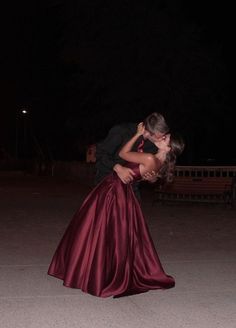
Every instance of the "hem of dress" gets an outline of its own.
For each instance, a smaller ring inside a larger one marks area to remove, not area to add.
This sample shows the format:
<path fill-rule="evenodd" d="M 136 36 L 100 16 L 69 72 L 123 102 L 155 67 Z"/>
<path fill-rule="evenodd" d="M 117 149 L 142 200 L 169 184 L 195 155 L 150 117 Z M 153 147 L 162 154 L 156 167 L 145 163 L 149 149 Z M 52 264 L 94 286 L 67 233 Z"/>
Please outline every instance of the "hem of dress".
<path fill-rule="evenodd" d="M 149 291 L 156 290 L 166 290 L 175 287 L 175 284 L 171 286 L 161 287 L 163 286 L 158 287 L 145 289 L 137 291 L 138 290 L 131 290 L 123 292 L 120 292 L 116 294 L 106 295 L 98 295 L 94 293 L 89 292 L 84 290 L 80 287 L 66 284 L 64 281 L 64 277 L 57 274 L 51 273 L 48 272 L 48 275 L 54 277 L 63 281 L 63 286 L 69 288 L 81 290 L 82 292 L 96 297 L 103 298 L 114 298 L 114 299 L 118 298 L 131 296 L 140 294 L 145 293 Z"/>

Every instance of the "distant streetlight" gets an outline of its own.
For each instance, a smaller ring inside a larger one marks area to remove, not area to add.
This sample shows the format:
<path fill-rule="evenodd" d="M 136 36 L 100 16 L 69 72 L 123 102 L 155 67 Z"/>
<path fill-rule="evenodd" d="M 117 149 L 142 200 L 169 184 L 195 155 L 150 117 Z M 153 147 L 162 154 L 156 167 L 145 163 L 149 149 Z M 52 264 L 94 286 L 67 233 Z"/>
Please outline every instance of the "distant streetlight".
<path fill-rule="evenodd" d="M 22 149 L 22 153 L 23 157 L 26 157 L 27 155 L 27 138 L 28 122 L 27 122 L 29 118 L 29 110 L 26 108 L 22 108 L 19 110 L 17 110 L 16 115 L 16 140 L 15 153 L 16 159 L 18 159 L 21 152 L 19 154 L 20 140 L 23 140 L 23 145 L 22 143 L 23 148 Z M 22 134 L 21 132 L 22 130 Z"/>

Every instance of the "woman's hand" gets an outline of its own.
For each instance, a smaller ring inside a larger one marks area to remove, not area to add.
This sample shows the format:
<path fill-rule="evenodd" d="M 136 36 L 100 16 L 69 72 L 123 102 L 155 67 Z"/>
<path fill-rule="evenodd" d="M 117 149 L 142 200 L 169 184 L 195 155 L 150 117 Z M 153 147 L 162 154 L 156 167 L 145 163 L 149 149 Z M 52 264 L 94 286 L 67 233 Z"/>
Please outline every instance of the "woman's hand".
<path fill-rule="evenodd" d="M 119 153 L 119 156 L 123 159 L 130 162 L 139 164 L 143 164 L 142 156 L 140 159 L 140 153 L 138 152 L 132 152 L 132 148 L 134 144 L 138 139 L 139 137 L 143 135 L 143 134 L 145 130 L 144 125 L 142 122 L 138 124 L 136 132 L 132 138 L 122 147 Z M 141 163 L 140 161 L 141 159 Z"/>
<path fill-rule="evenodd" d="M 157 181 L 158 177 L 158 172 L 154 171 L 150 171 L 152 172 L 147 172 L 145 175 L 144 173 L 143 180 L 147 181 L 151 183 L 155 183 Z"/>
<path fill-rule="evenodd" d="M 145 127 L 143 123 L 144 122 L 140 122 L 137 127 L 137 130 L 136 134 L 140 136 L 143 135 L 144 131 L 145 131 Z"/>

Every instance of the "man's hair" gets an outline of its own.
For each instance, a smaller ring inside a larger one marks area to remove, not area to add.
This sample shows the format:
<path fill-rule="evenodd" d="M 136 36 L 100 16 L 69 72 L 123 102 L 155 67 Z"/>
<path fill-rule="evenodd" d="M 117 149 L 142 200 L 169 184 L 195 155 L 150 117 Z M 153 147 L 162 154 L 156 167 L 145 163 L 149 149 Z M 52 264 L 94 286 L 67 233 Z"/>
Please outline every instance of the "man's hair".
<path fill-rule="evenodd" d="M 169 132 L 169 128 L 162 114 L 155 112 L 146 117 L 146 118 L 144 121 L 145 129 L 150 132 L 153 133 L 159 132 L 165 134 Z"/>

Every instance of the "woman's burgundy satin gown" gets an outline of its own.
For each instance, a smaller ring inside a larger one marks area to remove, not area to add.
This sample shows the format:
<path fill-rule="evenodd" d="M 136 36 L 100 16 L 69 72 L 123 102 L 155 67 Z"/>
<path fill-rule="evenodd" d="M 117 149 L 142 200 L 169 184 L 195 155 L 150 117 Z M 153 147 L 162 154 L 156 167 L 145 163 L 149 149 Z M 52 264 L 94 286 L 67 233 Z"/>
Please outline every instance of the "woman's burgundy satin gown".
<path fill-rule="evenodd" d="M 91 191 L 83 203 L 80 209 L 76 212 L 63 237 L 54 255 L 48 271 L 48 274 L 63 280 L 65 286 L 80 289 L 87 293 L 101 297 L 107 297 L 111 296 L 118 297 L 145 292 L 154 289 L 164 289 L 173 287 L 175 283 L 173 278 L 165 274 L 159 259 L 152 240 L 139 203 L 134 194 L 130 184 L 123 184 L 116 174 L 113 173 L 104 178 L 102 182 Z M 141 180 L 139 167 L 132 165 L 135 175 L 135 180 Z"/>

